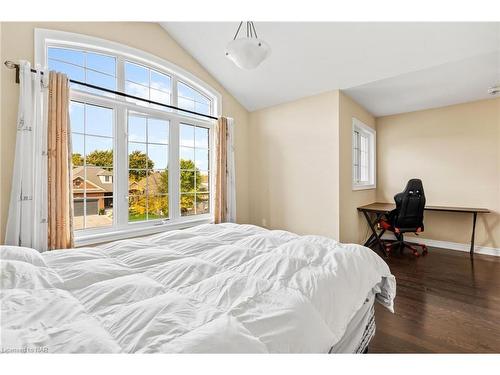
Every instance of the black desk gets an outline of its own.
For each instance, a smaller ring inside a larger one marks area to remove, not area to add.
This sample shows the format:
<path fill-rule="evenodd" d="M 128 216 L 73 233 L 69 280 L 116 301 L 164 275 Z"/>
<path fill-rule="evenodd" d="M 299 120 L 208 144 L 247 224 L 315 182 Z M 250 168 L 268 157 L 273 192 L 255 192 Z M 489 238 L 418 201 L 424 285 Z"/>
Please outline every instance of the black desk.
<path fill-rule="evenodd" d="M 383 203 L 378 202 L 356 208 L 358 211 L 362 212 L 372 232 L 370 236 L 363 246 L 369 247 L 376 243 L 383 254 L 387 255 L 381 240 L 381 236 L 384 234 L 385 230 L 382 230 L 377 234 L 377 224 L 381 218 L 385 216 L 396 207 L 395 204 L 389 203 Z M 475 229 L 476 225 L 477 214 L 482 213 L 491 213 L 488 209 L 481 208 L 461 207 L 431 206 L 426 206 L 424 210 L 432 211 L 451 212 L 471 214 L 473 215 L 472 226 L 472 230 L 470 252 L 471 256 L 473 255 L 474 251 Z M 370 214 L 374 214 L 374 219 L 370 218 Z"/>

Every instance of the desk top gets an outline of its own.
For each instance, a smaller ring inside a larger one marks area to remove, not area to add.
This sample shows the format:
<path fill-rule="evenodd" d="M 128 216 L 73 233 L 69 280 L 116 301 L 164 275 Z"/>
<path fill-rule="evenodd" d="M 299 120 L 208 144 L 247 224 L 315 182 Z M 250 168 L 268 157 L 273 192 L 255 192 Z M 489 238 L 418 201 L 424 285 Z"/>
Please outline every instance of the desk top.
<path fill-rule="evenodd" d="M 491 213 L 488 209 L 483 208 L 463 207 L 436 206 L 425 206 L 425 210 L 434 211 L 451 212 L 474 213 Z M 395 209 L 396 205 L 393 203 L 388 203 L 377 202 L 363 206 L 356 208 L 360 211 L 373 212 L 383 213 L 387 213 Z"/>

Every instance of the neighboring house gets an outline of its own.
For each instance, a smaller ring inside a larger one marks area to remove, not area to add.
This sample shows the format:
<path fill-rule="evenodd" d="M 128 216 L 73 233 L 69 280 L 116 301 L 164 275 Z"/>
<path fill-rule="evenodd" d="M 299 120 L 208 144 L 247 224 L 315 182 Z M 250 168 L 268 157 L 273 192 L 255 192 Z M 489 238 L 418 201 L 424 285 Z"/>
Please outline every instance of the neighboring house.
<path fill-rule="evenodd" d="M 161 186 L 162 182 L 162 174 L 167 173 L 162 171 L 149 172 L 148 177 L 144 177 L 138 181 L 129 181 L 129 195 L 142 195 L 146 194 L 146 188 L 147 186 L 148 195 L 159 195 L 166 194 L 168 189 L 165 178 L 164 182 L 165 186 Z"/>
<path fill-rule="evenodd" d="M 73 169 L 73 185 L 74 207 L 74 216 L 83 216 L 84 212 L 84 192 L 86 189 L 87 209 L 86 215 L 98 215 L 100 210 L 104 209 L 111 208 L 113 204 L 113 176 L 111 171 L 95 166 L 91 166 L 87 165 L 86 168 L 80 166 Z"/>

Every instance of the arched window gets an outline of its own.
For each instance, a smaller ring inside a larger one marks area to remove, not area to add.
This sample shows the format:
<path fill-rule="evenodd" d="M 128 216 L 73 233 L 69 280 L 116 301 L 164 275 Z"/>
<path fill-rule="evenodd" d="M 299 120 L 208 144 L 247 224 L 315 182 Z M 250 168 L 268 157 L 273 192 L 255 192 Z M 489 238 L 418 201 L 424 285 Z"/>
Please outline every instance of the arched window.
<path fill-rule="evenodd" d="M 73 185 L 74 211 L 74 225 L 77 244 L 120 238 L 124 234 L 140 234 L 163 230 L 158 224 L 176 227 L 208 222 L 212 219 L 213 120 L 71 83 L 70 109 L 73 169 L 73 178 L 82 182 Z M 48 69 L 65 73 L 72 79 L 215 117 L 220 114 L 220 95 L 209 86 L 192 75 L 170 63 L 148 53 L 109 41 L 77 34 L 49 30 L 37 29 L 35 35 L 35 61 Z"/>

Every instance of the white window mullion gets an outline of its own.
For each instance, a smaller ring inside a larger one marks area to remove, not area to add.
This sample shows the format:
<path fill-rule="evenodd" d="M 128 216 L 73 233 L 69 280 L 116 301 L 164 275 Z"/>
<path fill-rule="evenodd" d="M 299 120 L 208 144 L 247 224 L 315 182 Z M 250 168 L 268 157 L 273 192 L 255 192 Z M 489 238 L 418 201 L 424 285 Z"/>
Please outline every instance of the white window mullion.
<path fill-rule="evenodd" d="M 179 131 L 180 122 L 176 119 L 172 119 L 170 123 L 169 152 L 169 214 L 171 221 L 180 218 L 180 162 Z"/>
<path fill-rule="evenodd" d="M 209 213 L 212 214 L 214 213 L 215 201 L 215 172 L 214 174 L 216 164 L 215 159 L 216 161 L 215 148 L 215 123 L 209 127 L 209 187 Z"/>
<path fill-rule="evenodd" d="M 118 104 L 116 112 L 115 159 L 115 174 L 116 182 L 114 186 L 115 192 L 115 197 L 114 201 L 116 206 L 115 211 L 115 222 L 117 227 L 123 227 L 127 225 L 128 221 L 128 166 L 127 143 L 128 139 L 127 116 L 127 110 L 124 105 Z M 117 56 L 116 63 L 117 91 L 124 92 L 124 61 L 122 57 Z M 122 96 L 115 98 L 118 100 L 124 100 Z"/>
<path fill-rule="evenodd" d="M 356 166 L 355 170 L 356 172 L 355 179 L 356 183 L 359 183 L 360 181 L 360 172 L 361 154 L 359 146 L 355 149 L 356 157 Z M 359 144 L 359 133 L 357 138 L 358 146 Z"/>
<path fill-rule="evenodd" d="M 359 133 L 356 129 L 353 132 L 353 137 L 352 141 L 353 147 L 353 151 L 352 155 L 353 159 L 353 181 L 358 184 L 360 177 L 359 173 L 360 167 L 360 158 L 359 137 Z"/>
<path fill-rule="evenodd" d="M 128 149 L 127 144 L 128 140 L 127 117 L 127 110 L 125 106 L 119 105 L 117 108 L 116 120 L 117 119 L 115 148 L 116 152 L 115 160 L 116 166 L 115 171 L 116 185 L 115 183 L 116 195 L 115 199 L 116 205 L 115 213 L 116 217 L 116 223 L 118 227 L 123 227 L 127 225 L 128 221 Z"/>
<path fill-rule="evenodd" d="M 124 58 L 120 56 L 117 56 L 116 74 L 117 82 L 117 90 L 121 92 L 125 92 L 125 81 L 124 76 L 125 78 Z M 125 101 L 124 97 L 120 96 L 118 99 Z"/>
<path fill-rule="evenodd" d="M 173 75 L 171 79 L 172 85 L 171 102 L 173 106 L 178 107 L 178 100 L 177 89 L 178 81 L 176 77 L 174 76 Z"/>

